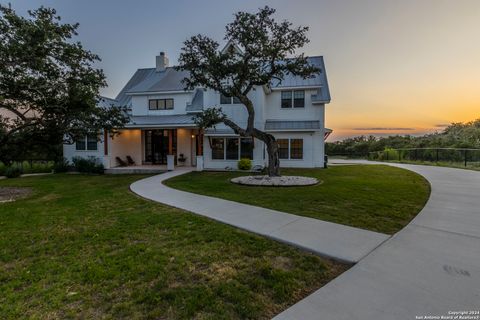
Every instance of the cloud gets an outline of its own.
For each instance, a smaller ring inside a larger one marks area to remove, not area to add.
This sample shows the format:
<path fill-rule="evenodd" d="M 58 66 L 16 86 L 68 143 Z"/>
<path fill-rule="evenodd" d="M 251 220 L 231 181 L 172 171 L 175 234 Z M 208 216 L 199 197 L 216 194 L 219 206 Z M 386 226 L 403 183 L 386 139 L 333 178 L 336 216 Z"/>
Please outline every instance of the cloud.
<path fill-rule="evenodd" d="M 434 127 L 439 128 L 444 128 L 449 126 L 449 124 L 435 124 Z"/>
<path fill-rule="evenodd" d="M 396 127 L 361 127 L 357 128 L 353 128 L 353 130 L 362 131 L 412 131 L 416 129 L 414 128 Z"/>

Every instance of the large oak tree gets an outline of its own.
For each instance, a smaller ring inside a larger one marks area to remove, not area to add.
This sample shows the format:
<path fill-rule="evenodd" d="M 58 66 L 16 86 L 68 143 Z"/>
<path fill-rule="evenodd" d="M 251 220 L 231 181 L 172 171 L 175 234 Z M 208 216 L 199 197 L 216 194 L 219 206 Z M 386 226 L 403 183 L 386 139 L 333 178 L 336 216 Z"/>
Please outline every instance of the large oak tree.
<path fill-rule="evenodd" d="M 235 14 L 234 21 L 226 26 L 225 40 L 231 45 L 228 50 L 221 50 L 218 42 L 204 35 L 196 35 L 185 41 L 180 56 L 178 69 L 189 71 L 190 77 L 183 79 L 187 89 L 192 89 L 198 87 L 212 89 L 226 96 L 238 98 L 248 112 L 248 119 L 246 127 L 242 127 L 223 113 L 221 108 L 215 107 L 207 109 L 196 117 L 197 124 L 204 129 L 222 122 L 229 127 L 237 134 L 244 137 L 253 137 L 265 142 L 268 154 L 268 175 L 273 176 L 280 176 L 278 148 L 274 136 L 255 127 L 255 108 L 248 94 L 256 87 L 264 87 L 267 91 L 273 80 L 281 82 L 287 74 L 298 76 L 305 78 L 312 77 L 320 70 L 309 64 L 307 58 L 303 53 L 297 54 L 297 50 L 309 42 L 306 34 L 309 27 L 293 27 L 291 23 L 287 21 L 278 22 L 272 17 L 276 10 L 265 6 L 255 13 L 239 12 Z"/>
<path fill-rule="evenodd" d="M 98 56 L 83 48 L 82 44 L 72 39 L 77 33 L 78 24 L 62 24 L 54 9 L 41 7 L 33 11 L 29 11 L 28 17 L 22 17 L 9 7 L 0 5 L 0 160 L 7 163 L 25 155 L 31 148 L 44 149 L 53 146 L 58 146 L 65 142 L 73 142 L 75 138 L 87 134 L 96 134 L 103 129 L 112 130 L 115 134 L 115 129 L 123 127 L 127 120 L 123 108 L 98 108 L 99 88 L 106 86 L 105 77 L 102 71 L 93 67 L 94 62 L 100 60 Z"/>

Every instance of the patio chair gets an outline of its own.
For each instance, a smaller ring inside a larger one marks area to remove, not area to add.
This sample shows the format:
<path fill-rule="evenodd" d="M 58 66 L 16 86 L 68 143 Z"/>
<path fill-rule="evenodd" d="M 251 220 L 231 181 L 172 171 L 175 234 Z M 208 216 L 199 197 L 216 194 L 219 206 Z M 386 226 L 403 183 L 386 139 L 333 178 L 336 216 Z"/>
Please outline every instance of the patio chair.
<path fill-rule="evenodd" d="M 131 156 L 127 155 L 126 157 L 128 165 L 131 166 L 135 165 L 135 161 L 133 160 Z"/>
<path fill-rule="evenodd" d="M 118 156 L 115 158 L 119 166 L 122 167 L 128 166 L 128 164 L 123 160 L 119 157 Z"/>

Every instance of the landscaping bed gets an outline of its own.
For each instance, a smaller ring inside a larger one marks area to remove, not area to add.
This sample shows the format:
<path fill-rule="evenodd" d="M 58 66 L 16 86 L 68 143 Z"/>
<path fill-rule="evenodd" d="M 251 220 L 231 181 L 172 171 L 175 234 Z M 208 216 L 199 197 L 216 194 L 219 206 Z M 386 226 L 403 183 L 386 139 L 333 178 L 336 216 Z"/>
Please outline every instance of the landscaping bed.
<path fill-rule="evenodd" d="M 407 170 L 383 165 L 353 165 L 351 166 L 337 166 L 326 169 L 283 169 L 281 174 L 303 176 L 316 178 L 323 183 L 309 186 L 283 188 L 269 187 L 253 187 L 234 184 L 229 181 L 233 178 L 248 174 L 236 172 L 193 172 L 166 180 L 165 184 L 171 187 L 186 191 L 230 200 L 347 225 L 388 234 L 393 234 L 405 226 L 424 206 L 430 194 L 430 185 L 422 176 Z"/>
<path fill-rule="evenodd" d="M 1 187 L 0 185 L 0 203 L 5 202 L 13 201 L 20 198 L 28 196 L 31 192 L 31 188 L 25 188 L 5 187 Z"/>
<path fill-rule="evenodd" d="M 118 175 L 54 175 L 0 180 L 0 187 L 30 188 L 34 191 L 29 198 L 0 204 L 0 314 L 7 319 L 21 318 L 54 319 L 74 318 L 97 319 L 268 319 L 322 286 L 349 267 L 274 241 L 180 210 L 142 199 L 129 192 L 130 183 L 146 176 Z"/>

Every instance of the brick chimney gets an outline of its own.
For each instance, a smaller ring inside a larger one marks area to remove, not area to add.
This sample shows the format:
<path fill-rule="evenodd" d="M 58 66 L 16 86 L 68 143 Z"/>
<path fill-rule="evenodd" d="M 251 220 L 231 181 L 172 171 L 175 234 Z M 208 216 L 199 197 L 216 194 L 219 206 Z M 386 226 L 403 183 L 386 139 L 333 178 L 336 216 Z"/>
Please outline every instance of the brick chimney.
<path fill-rule="evenodd" d="M 160 52 L 160 56 L 156 56 L 156 72 L 160 72 L 165 70 L 168 67 L 169 61 L 165 53 L 166 52 Z"/>

